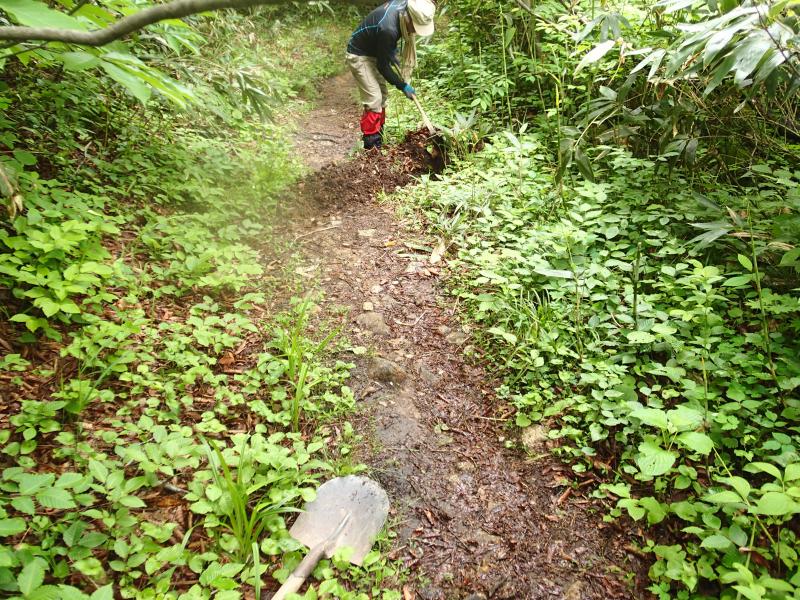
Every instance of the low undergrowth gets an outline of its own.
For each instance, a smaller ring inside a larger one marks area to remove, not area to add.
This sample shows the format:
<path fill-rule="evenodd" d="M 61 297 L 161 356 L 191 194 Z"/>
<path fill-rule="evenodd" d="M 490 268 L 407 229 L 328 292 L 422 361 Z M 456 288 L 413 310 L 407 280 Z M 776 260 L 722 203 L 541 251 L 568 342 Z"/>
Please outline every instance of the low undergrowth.
<path fill-rule="evenodd" d="M 323 479 L 362 470 L 349 459 L 349 448 L 358 441 L 345 419 L 354 401 L 347 383 L 351 364 L 338 360 L 338 328 L 331 322 L 313 331 L 308 318 L 316 310 L 313 296 L 293 279 L 291 259 L 268 271 L 263 266 L 284 252 L 271 237 L 279 193 L 302 173 L 284 127 L 258 118 L 296 108 L 292 99 L 338 69 L 336 60 L 345 30 L 321 18 L 288 13 L 271 24 L 234 14 L 205 23 L 206 54 L 182 57 L 176 73 L 191 72 L 204 105 L 185 113 L 157 99 L 138 105 L 105 78 L 44 69 L 34 75 L 18 64 L 7 65 L 0 93 L 0 160 L 16 193 L 8 218 L 0 222 L 0 343 L 5 348 L 0 367 L 0 595 L 27 599 L 198 598 L 237 599 L 274 588 L 302 558 L 301 546 L 288 535 L 285 519 L 312 497 Z M 338 557 L 320 562 L 305 597 L 398 598 L 383 582 L 400 576 L 376 549 L 358 569 Z M 241 104 L 217 90 L 234 76 L 242 92 Z M 261 65 L 238 75 L 226 72 L 226 61 Z M 312 36 L 319 42 L 312 52 L 297 49 Z"/>
<path fill-rule="evenodd" d="M 764 161 L 748 171 L 745 187 L 726 186 L 709 176 L 657 169 L 656 163 L 607 146 L 596 151 L 596 182 L 573 180 L 556 183 L 557 164 L 546 136 L 504 133 L 495 135 L 482 153 L 465 159 L 439 181 L 425 181 L 407 195 L 450 250 L 453 293 L 463 302 L 465 318 L 481 324 L 483 346 L 507 380 L 500 392 L 515 406 L 517 427 L 543 422 L 576 472 L 599 471 L 608 480 L 594 494 L 608 507 L 608 520 L 631 518 L 647 530 L 640 549 L 653 557 L 651 591 L 660 597 L 725 598 L 785 598 L 799 595 L 797 515 L 800 511 L 800 461 L 797 425 L 800 407 L 800 315 L 798 250 L 800 171 Z"/>

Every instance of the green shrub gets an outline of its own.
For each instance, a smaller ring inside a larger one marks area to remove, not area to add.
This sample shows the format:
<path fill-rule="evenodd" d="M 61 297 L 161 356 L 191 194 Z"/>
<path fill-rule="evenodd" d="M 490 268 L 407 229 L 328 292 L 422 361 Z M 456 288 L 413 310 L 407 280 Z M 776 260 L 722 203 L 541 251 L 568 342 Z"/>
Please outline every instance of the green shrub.
<path fill-rule="evenodd" d="M 800 543 L 790 524 L 800 510 L 800 449 L 796 444 L 800 406 L 800 306 L 798 272 L 785 260 L 799 231 L 797 220 L 784 220 L 800 189 L 800 173 L 763 166 L 761 186 L 741 189 L 677 172 L 668 180 L 653 170 L 653 163 L 634 158 L 624 151 L 605 148 L 596 183 L 583 181 L 555 184 L 553 162 L 537 136 L 504 134 L 440 181 L 427 181 L 408 194 L 457 253 L 451 265 L 454 291 L 466 306 L 467 317 L 483 325 L 483 343 L 507 380 L 501 391 L 517 408 L 516 425 L 545 421 L 576 471 L 609 467 L 617 480 L 597 491 L 608 504 L 610 518 L 629 517 L 652 527 L 645 550 L 654 554 L 652 591 L 666 598 L 681 588 L 680 597 L 704 597 L 698 590 L 714 581 L 722 597 L 784 597 L 798 588 L 797 555 Z"/>

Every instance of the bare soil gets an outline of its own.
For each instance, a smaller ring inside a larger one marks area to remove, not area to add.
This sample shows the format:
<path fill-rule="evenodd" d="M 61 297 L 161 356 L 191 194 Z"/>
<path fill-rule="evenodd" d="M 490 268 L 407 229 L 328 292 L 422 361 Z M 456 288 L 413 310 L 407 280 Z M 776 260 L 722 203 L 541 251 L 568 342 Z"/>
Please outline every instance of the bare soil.
<path fill-rule="evenodd" d="M 301 247 L 303 271 L 319 277 L 329 304 L 348 308 L 348 337 L 371 350 L 355 370 L 353 386 L 361 407 L 357 428 L 373 443 L 359 454 L 391 496 L 394 529 L 400 534 L 390 556 L 401 560 L 414 576 L 403 590 L 406 600 L 561 598 L 565 600 L 648 597 L 642 590 L 644 566 L 624 531 L 603 522 L 595 504 L 584 496 L 593 479 L 576 482 L 570 469 L 551 457 L 545 435 L 528 435 L 527 453 L 506 424 L 511 410 L 496 399 L 493 389 L 499 384 L 483 366 L 466 360 L 464 349 L 472 349 L 469 336 L 456 317 L 456 305 L 443 288 L 443 269 L 417 248 L 422 233 L 411 231 L 381 194 L 414 182 L 414 177 L 433 168 L 424 133 L 412 132 L 401 145 L 375 152 L 354 152 L 360 141 L 358 108 L 350 94 L 351 84 L 346 74 L 333 81 L 315 109 L 300 122 L 296 148 L 314 171 L 292 191 L 297 203 L 289 226 L 292 237 Z"/>

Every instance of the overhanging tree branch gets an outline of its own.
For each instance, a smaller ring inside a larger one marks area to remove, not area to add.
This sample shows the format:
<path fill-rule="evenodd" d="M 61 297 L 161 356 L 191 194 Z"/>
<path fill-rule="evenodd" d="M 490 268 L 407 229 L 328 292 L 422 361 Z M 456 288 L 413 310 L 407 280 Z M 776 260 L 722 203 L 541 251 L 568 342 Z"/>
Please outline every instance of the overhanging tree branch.
<path fill-rule="evenodd" d="M 149 7 L 132 15 L 127 16 L 104 28 L 92 31 L 85 31 L 55 28 L 46 28 L 19 26 L 0 26 L 0 39 L 16 42 L 59 42 L 89 46 L 102 46 L 159 21 L 180 18 L 203 12 L 229 8 L 239 9 L 268 4 L 282 4 L 286 0 L 175 0 L 162 4 Z"/>

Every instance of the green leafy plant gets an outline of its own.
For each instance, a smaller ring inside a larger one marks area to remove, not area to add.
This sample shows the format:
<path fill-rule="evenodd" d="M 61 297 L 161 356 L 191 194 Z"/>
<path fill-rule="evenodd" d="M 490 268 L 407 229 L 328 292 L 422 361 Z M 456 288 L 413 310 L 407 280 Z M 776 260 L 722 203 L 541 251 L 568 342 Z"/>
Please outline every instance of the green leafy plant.
<path fill-rule="evenodd" d="M 541 420 L 562 444 L 557 450 L 578 474 L 605 464 L 613 480 L 595 494 L 609 506 L 609 519 L 629 518 L 647 525 L 649 532 L 643 546 L 653 557 L 651 591 L 660 597 L 699 597 L 704 586 L 714 586 L 720 597 L 779 598 L 795 592 L 799 540 L 788 525 L 796 513 L 795 466 L 800 450 L 794 442 L 800 378 L 795 331 L 800 321 L 796 278 L 780 265 L 789 233 L 766 224 L 795 193 L 799 175 L 783 168 L 782 191 L 772 195 L 771 169 L 761 169 L 768 179 L 746 190 L 694 175 L 693 190 L 685 173 L 674 172 L 671 181 L 654 172 L 652 163 L 608 146 L 594 165 L 595 182 L 556 182 L 557 162 L 536 133 L 494 135 L 482 153 L 467 159 L 441 181 L 429 181 L 407 194 L 435 230 L 458 214 L 458 235 L 452 236 L 451 285 L 464 307 L 464 317 L 479 323 L 486 353 L 506 378 L 500 392 L 517 408 L 516 425 L 524 427 Z M 729 225 L 697 236 L 698 224 L 711 223 L 727 214 Z"/>
<path fill-rule="evenodd" d="M 254 568 L 258 568 L 258 546 L 266 530 L 277 515 L 297 510 L 280 503 L 276 504 L 271 502 L 268 495 L 262 493 L 260 500 L 252 500 L 253 496 L 269 484 L 269 478 L 264 478 L 260 481 L 248 481 L 247 470 L 253 468 L 252 461 L 247 452 L 246 441 L 244 438 L 238 450 L 239 460 L 234 478 L 224 456 L 213 440 L 208 440 L 208 459 L 211 466 L 215 484 L 223 494 L 219 500 L 224 516 L 224 527 L 230 532 L 237 542 L 237 549 L 233 557 L 238 562 L 247 563 L 249 559 L 254 559 Z"/>
<path fill-rule="evenodd" d="M 316 6 L 234 12 L 164 23 L 111 46 L 96 49 L 24 43 L 0 51 L 0 195 L 12 210 L 0 222 L 0 301 L 3 317 L 0 393 L 9 404 L 0 423 L 0 449 L 6 465 L 0 476 L 0 595 L 22 598 L 90 599 L 178 597 L 195 600 L 238 598 L 259 590 L 277 555 L 299 550 L 285 528 L 284 514 L 312 498 L 321 476 L 345 465 L 331 435 L 320 427 L 354 407 L 353 393 L 346 385 L 351 366 L 322 356 L 331 339 L 315 342 L 307 313 L 296 328 L 292 316 L 275 317 L 270 301 L 275 285 L 297 285 L 287 276 L 264 278 L 264 256 L 276 242 L 272 233 L 281 192 L 303 172 L 291 150 L 289 125 L 264 121 L 270 110 L 298 112 L 297 95 L 312 93 L 316 82 L 340 69 L 331 48 L 341 45 L 349 32 L 342 21 L 318 16 Z M 0 4 L 5 24 L 44 25 L 52 18 L 91 29 L 142 6 L 80 2 L 62 6 L 28 0 Z M 343 575 L 330 571 L 319 581 L 354 598 L 372 594 L 398 598 L 383 578 L 393 568 L 376 557 L 369 575 L 354 576 L 346 586 L 336 583 Z M 320 42 L 300 55 L 297 48 L 312 38 Z M 198 440 L 214 439 L 215 451 Z M 174 510 L 188 501 L 190 512 Z"/>

